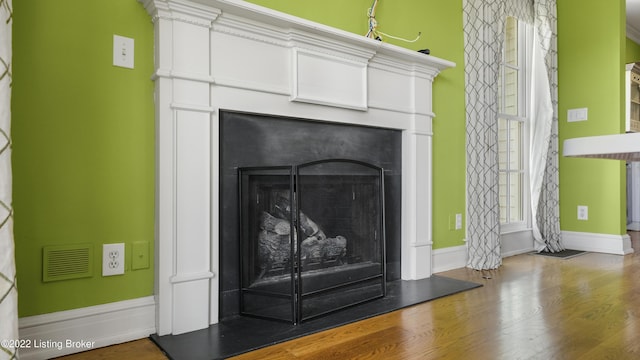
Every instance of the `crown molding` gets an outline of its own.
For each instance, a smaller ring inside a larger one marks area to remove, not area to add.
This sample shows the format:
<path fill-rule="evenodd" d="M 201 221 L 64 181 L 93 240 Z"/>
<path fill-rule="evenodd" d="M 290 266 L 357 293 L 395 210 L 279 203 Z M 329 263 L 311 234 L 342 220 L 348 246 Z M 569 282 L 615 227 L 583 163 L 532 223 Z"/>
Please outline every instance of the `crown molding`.
<path fill-rule="evenodd" d="M 638 44 L 640 44 L 640 30 L 637 29 L 627 24 L 626 27 L 626 36 Z"/>

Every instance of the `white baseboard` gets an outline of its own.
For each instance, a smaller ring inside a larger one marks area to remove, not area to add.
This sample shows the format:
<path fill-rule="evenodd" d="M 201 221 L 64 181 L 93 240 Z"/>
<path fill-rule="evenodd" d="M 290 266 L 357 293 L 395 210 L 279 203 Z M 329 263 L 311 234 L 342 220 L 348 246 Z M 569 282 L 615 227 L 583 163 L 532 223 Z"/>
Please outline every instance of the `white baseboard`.
<path fill-rule="evenodd" d="M 153 296 L 141 298 L 71 310 L 27 317 L 19 319 L 19 331 L 22 347 L 19 351 L 20 359 L 47 359 L 97 348 L 121 343 L 146 337 L 156 332 L 155 321 L 155 301 Z"/>
<path fill-rule="evenodd" d="M 432 253 L 433 273 L 437 273 L 454 269 L 466 267 L 467 263 L 468 249 L 466 245 L 433 250 Z M 522 232 L 503 235 L 501 241 L 502 258 L 530 252 L 534 250 L 531 231 Z"/>
<path fill-rule="evenodd" d="M 503 258 L 522 254 L 527 253 L 534 251 L 534 239 L 531 229 L 526 229 L 528 230 L 517 231 L 501 234 L 501 254 Z"/>
<path fill-rule="evenodd" d="M 617 235 L 590 233 L 563 231 L 562 234 L 563 245 L 568 249 L 614 254 L 623 255 L 635 252 L 633 250 L 629 235 Z M 467 266 L 467 245 L 452 247 L 433 250 L 432 255 L 433 273 L 437 273 Z M 530 231 L 524 231 L 515 233 L 503 234 L 501 239 L 502 245 L 502 256 L 507 257 L 517 255 L 534 251 L 533 238 Z"/>
<path fill-rule="evenodd" d="M 465 267 L 467 264 L 467 245 L 463 245 L 459 246 L 451 247 L 440 249 L 432 250 L 432 263 L 433 265 L 432 272 L 436 273 L 450 270 Z"/>
<path fill-rule="evenodd" d="M 626 234 L 622 235 L 606 234 L 562 231 L 562 239 L 564 247 L 568 249 L 622 255 L 633 253 L 635 251 L 631 246 L 631 241 L 629 235 Z"/>

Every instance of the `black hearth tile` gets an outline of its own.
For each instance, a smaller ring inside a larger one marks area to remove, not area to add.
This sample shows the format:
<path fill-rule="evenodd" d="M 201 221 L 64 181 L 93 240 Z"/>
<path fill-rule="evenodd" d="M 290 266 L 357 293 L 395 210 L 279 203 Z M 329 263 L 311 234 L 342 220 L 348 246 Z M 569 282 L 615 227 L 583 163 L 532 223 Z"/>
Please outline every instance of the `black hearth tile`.
<path fill-rule="evenodd" d="M 296 325 L 282 322 L 240 316 L 225 320 L 206 329 L 179 335 L 151 336 L 152 340 L 173 360 L 202 360 L 221 359 L 318 332 L 393 311 L 403 308 L 482 286 L 483 285 L 434 275 L 427 279 L 412 281 L 399 280 L 387 283 L 387 296 Z"/>

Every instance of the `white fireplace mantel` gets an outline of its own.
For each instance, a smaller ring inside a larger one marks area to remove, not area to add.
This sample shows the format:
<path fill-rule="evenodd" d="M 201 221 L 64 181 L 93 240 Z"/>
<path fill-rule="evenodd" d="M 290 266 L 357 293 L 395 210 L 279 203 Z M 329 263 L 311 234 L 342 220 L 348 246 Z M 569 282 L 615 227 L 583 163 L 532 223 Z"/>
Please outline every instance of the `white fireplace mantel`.
<path fill-rule="evenodd" d="M 155 34 L 156 179 L 156 267 L 157 331 L 159 335 L 183 333 L 204 328 L 218 322 L 219 220 L 219 144 L 218 123 L 220 110 L 232 110 L 389 128 L 402 130 L 402 235 L 401 270 L 403 279 L 419 279 L 431 276 L 432 216 L 432 82 L 439 72 L 456 64 L 451 62 L 367 38 L 237 0 L 140 0 L 152 17 Z"/>

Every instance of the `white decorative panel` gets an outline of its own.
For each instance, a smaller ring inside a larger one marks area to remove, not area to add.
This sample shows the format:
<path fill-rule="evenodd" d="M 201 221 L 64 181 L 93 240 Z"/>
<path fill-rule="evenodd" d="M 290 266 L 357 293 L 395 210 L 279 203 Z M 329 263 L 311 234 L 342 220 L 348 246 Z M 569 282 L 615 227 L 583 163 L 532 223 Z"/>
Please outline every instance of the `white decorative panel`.
<path fill-rule="evenodd" d="M 173 307 L 172 312 L 173 334 L 175 335 L 196 330 L 207 328 L 209 325 L 209 279 L 179 283 L 173 285 Z"/>
<path fill-rule="evenodd" d="M 366 64 L 348 60 L 325 54 L 308 52 L 294 49 L 293 84 L 292 100 L 297 101 L 355 109 L 366 110 L 367 106 L 367 79 Z"/>
<path fill-rule="evenodd" d="M 427 135 L 432 135 L 432 116 L 419 115 L 415 114 L 412 125 L 412 129 L 416 134 Z"/>
<path fill-rule="evenodd" d="M 416 184 L 415 195 L 417 200 L 416 211 L 415 215 L 416 219 L 417 233 L 415 243 L 425 244 L 426 243 L 431 244 L 431 193 L 432 189 L 431 158 L 431 136 L 423 135 L 414 135 L 416 138 L 416 155 L 415 172 Z"/>
<path fill-rule="evenodd" d="M 210 100 L 209 95 L 210 83 L 206 82 L 181 79 L 173 79 L 173 102 L 176 104 L 207 105 L 208 105 Z"/>
<path fill-rule="evenodd" d="M 385 70 L 373 65 L 369 67 L 369 106 L 373 108 L 384 109 L 388 109 L 407 113 L 411 113 L 413 94 L 413 90 L 410 76 L 408 74 Z"/>
<path fill-rule="evenodd" d="M 416 263 L 415 261 L 413 272 L 414 270 L 414 279 L 422 279 L 430 277 L 432 275 L 431 268 L 432 254 L 431 256 L 432 244 L 430 243 L 428 244 L 422 244 L 414 248 Z"/>
<path fill-rule="evenodd" d="M 414 108 L 415 113 L 425 115 L 433 116 L 432 109 L 432 81 L 423 78 L 415 77 L 414 97 L 415 101 Z"/>
<path fill-rule="evenodd" d="M 176 271 L 178 275 L 209 271 L 210 221 L 210 187 L 210 154 L 211 150 L 210 137 L 210 117 L 208 113 L 187 111 L 176 111 L 176 123 L 175 127 L 176 147 L 175 161 L 176 177 L 176 219 L 177 225 L 176 234 Z"/>
<path fill-rule="evenodd" d="M 289 95 L 290 73 L 290 61 L 289 51 L 286 47 L 267 43 L 257 40 L 223 33 L 213 32 L 211 41 L 212 73 L 217 85 L 271 92 Z"/>
<path fill-rule="evenodd" d="M 210 30 L 208 28 L 179 21 L 173 22 L 173 30 L 174 34 L 173 41 L 173 72 L 180 74 L 209 74 L 209 58 L 208 47 L 204 47 L 199 44 L 208 43 Z"/>

